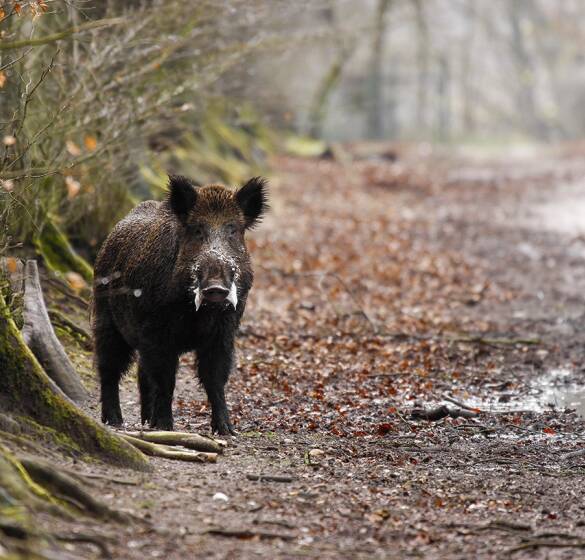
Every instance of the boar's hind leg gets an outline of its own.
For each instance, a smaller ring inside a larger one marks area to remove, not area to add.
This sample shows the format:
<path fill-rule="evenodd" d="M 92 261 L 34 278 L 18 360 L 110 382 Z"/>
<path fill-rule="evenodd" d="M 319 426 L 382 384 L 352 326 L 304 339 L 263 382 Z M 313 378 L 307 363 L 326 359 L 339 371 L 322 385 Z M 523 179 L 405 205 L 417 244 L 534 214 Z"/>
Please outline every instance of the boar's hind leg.
<path fill-rule="evenodd" d="M 153 386 L 151 381 L 144 369 L 141 361 L 140 360 L 138 371 L 138 384 L 140 397 L 141 413 L 141 422 L 143 425 L 148 422 L 150 423 L 152 419 L 153 409 Z"/>
<path fill-rule="evenodd" d="M 150 427 L 162 430 L 173 430 L 172 404 L 178 361 L 177 353 L 169 353 L 166 349 L 152 347 L 145 350 L 140 350 L 139 380 L 141 393 L 141 403 L 143 418 L 145 413 L 150 423 Z M 151 406 L 148 406 L 149 400 L 147 395 L 142 393 L 143 390 L 150 392 Z"/>
<path fill-rule="evenodd" d="M 119 398 L 119 384 L 121 376 L 126 372 L 133 358 L 133 352 L 112 323 L 103 324 L 96 327 L 94 332 L 95 342 L 96 363 L 100 379 L 102 411 L 102 422 L 115 426 L 121 425 L 123 421 Z"/>
<path fill-rule="evenodd" d="M 230 421 L 225 399 L 224 387 L 228 379 L 233 363 L 233 338 L 228 340 L 218 340 L 197 352 L 198 362 L 198 375 L 205 389 L 212 408 L 212 430 L 222 435 L 235 434 L 235 430 Z"/>

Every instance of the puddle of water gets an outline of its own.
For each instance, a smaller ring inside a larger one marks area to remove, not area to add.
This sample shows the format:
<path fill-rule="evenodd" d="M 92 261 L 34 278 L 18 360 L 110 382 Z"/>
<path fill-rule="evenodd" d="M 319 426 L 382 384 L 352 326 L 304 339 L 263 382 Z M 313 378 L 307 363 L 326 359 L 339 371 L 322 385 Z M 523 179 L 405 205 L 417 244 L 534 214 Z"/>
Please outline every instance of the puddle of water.
<path fill-rule="evenodd" d="M 573 372 L 567 368 L 559 368 L 537 377 L 530 382 L 526 396 L 511 396 L 509 401 L 492 400 L 484 401 L 473 399 L 466 400 L 472 406 L 476 406 L 484 411 L 501 412 L 520 410 L 527 410 L 538 412 L 549 410 L 553 407 L 558 410 L 573 409 L 576 413 L 585 418 L 585 385 L 578 384 L 573 382 Z"/>
<path fill-rule="evenodd" d="M 585 220 L 582 219 L 585 214 L 585 193 L 582 184 L 575 184 L 562 187 L 556 192 L 554 199 L 550 199 L 543 203 L 537 204 L 532 206 L 531 211 L 534 226 L 541 230 L 550 231 L 575 236 L 585 234 Z"/>
<path fill-rule="evenodd" d="M 568 369 L 562 368 L 553 370 L 544 376 L 539 377 L 533 384 L 541 393 L 538 400 L 542 410 L 552 405 L 557 409 L 564 410 L 565 408 L 574 409 L 580 416 L 585 417 L 585 386 L 577 384 L 569 381 L 572 372 Z"/>

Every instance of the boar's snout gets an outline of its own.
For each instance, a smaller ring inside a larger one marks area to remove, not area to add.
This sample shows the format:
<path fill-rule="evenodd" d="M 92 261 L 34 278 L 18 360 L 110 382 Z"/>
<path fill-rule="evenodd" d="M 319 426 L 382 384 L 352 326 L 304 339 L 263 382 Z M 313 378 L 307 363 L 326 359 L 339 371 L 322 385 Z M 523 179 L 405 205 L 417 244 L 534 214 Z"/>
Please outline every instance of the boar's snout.
<path fill-rule="evenodd" d="M 236 267 L 225 259 L 207 258 L 200 261 L 196 269 L 196 278 L 195 301 L 197 311 L 202 303 L 219 304 L 226 303 L 232 305 L 235 310 L 238 300 L 236 281 Z"/>
<path fill-rule="evenodd" d="M 229 289 L 225 287 L 220 285 L 214 284 L 214 285 L 207 287 L 202 290 L 203 299 L 215 303 L 219 303 L 225 301 L 229 294 Z"/>

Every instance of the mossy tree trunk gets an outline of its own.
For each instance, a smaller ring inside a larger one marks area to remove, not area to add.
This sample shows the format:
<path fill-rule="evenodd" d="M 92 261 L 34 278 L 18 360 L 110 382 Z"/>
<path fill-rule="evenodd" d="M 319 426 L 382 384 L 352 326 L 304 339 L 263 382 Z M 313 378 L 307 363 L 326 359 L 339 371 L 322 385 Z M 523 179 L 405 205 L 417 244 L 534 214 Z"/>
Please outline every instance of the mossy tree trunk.
<path fill-rule="evenodd" d="M 47 267 L 57 272 L 64 273 L 72 271 L 78 273 L 87 283 L 91 284 L 93 277 L 93 272 L 91 266 L 81 257 L 77 254 L 69 242 L 67 237 L 56 224 L 49 215 L 39 234 L 35 237 L 34 241 L 37 251 L 44 259 Z"/>
<path fill-rule="evenodd" d="M 142 454 L 122 439 L 106 429 L 86 415 L 71 402 L 47 375 L 24 341 L 13 320 L 3 294 L 0 293 L 0 406 L 3 411 L 18 416 L 24 416 L 43 426 L 62 434 L 83 452 L 99 457 L 109 462 L 141 469 L 147 469 L 147 463 Z"/>

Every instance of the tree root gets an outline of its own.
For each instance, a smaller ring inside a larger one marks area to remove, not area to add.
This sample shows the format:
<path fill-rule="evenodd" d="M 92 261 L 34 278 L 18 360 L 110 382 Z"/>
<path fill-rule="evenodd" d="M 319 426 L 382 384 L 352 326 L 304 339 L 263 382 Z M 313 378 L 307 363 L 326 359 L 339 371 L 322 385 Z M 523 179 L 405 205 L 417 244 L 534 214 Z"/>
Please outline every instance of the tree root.
<path fill-rule="evenodd" d="M 178 450 L 170 446 L 148 442 L 132 436 L 121 433 L 119 435 L 129 443 L 147 455 L 183 461 L 209 463 L 207 462 L 215 463 L 217 460 L 217 453 L 198 452 L 186 449 L 184 450 Z"/>
<path fill-rule="evenodd" d="M 83 511 L 95 517 L 106 520 L 112 520 L 124 522 L 128 520 L 126 516 L 119 512 L 111 509 L 109 507 L 95 499 L 80 486 L 72 477 L 65 473 L 56 469 L 55 465 L 50 464 L 36 458 L 28 457 L 23 457 L 18 459 L 33 481 L 42 486 L 45 494 L 49 494 L 45 488 L 49 488 L 58 496 L 63 500 L 74 504 Z"/>
<path fill-rule="evenodd" d="M 136 480 L 122 479 L 118 478 L 110 477 L 103 475 L 92 473 L 88 473 L 74 472 L 66 470 L 66 472 L 75 478 L 79 480 L 85 479 L 94 480 L 92 479 L 102 480 L 116 484 L 130 486 L 136 486 L 140 484 L 140 482 Z"/>
<path fill-rule="evenodd" d="M 50 321 L 42 292 L 36 260 L 28 260 L 25 265 L 24 314 L 24 326 L 22 332 L 25 343 L 32 351 L 48 374 L 66 395 L 76 402 L 81 402 L 87 399 L 88 395 L 64 349 L 56 336 Z"/>
<path fill-rule="evenodd" d="M 124 432 L 123 435 L 155 444 L 161 444 L 169 446 L 179 446 L 198 451 L 212 453 L 222 453 L 228 442 L 224 440 L 206 437 L 195 433 L 179 432 L 159 431 L 145 432 L 141 431 L 139 432 Z"/>
<path fill-rule="evenodd" d="M 102 557 L 109 559 L 113 557 L 107 545 L 104 541 L 105 539 L 101 536 L 82 533 L 58 533 L 50 535 L 56 539 L 63 542 L 76 543 L 87 543 L 92 544 L 98 548 Z"/>

